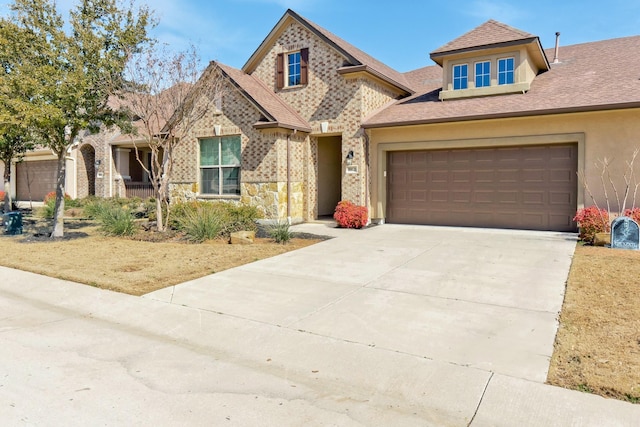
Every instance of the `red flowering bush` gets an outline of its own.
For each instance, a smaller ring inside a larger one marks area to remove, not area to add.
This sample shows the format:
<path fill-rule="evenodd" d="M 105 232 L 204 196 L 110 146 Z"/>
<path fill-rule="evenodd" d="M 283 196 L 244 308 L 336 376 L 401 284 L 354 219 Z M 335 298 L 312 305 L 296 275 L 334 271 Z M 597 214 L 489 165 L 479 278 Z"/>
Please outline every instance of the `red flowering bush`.
<path fill-rule="evenodd" d="M 589 207 L 578 210 L 573 220 L 577 222 L 580 229 L 580 234 L 579 236 L 582 241 L 592 243 L 595 237 L 595 234 L 601 232 L 610 232 L 609 212 L 603 209 L 599 209 L 594 206 Z"/>
<path fill-rule="evenodd" d="M 3 202 L 6 196 L 6 192 L 1 190 L 0 191 L 0 203 Z"/>
<path fill-rule="evenodd" d="M 340 201 L 335 209 L 334 218 L 340 227 L 347 228 L 362 228 L 368 223 L 368 209 L 364 206 L 358 206 L 348 201 Z"/>
<path fill-rule="evenodd" d="M 44 203 L 55 202 L 56 194 L 56 193 L 57 192 L 53 191 L 48 193 L 47 194 L 44 199 Z M 69 194 L 65 193 L 65 201 L 69 201 L 71 200 L 71 196 Z"/>
<path fill-rule="evenodd" d="M 640 224 L 640 208 L 635 207 L 632 209 L 626 209 L 623 214 L 623 215 L 631 218 L 636 222 Z"/>

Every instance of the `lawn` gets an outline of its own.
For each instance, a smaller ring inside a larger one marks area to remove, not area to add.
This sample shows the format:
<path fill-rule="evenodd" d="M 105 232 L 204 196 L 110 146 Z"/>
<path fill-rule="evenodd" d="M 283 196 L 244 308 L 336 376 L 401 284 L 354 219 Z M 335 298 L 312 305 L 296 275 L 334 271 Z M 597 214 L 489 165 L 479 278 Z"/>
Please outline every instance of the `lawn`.
<path fill-rule="evenodd" d="M 52 241 L 46 237 L 47 225 L 41 221 L 27 226 L 23 235 L 11 236 L 0 233 L 0 265 L 34 272 L 129 294 L 138 295 L 313 244 L 322 239 L 296 238 L 283 245 L 268 239 L 257 239 L 252 245 L 231 245 L 221 239 L 199 244 L 189 243 L 178 236 L 166 237 L 147 232 L 132 238 L 102 236 L 95 222 L 84 220 L 67 220 L 65 239 Z M 578 245 L 572 263 L 548 378 L 550 384 L 619 399 L 640 403 L 640 251 L 619 250 Z"/>
<path fill-rule="evenodd" d="M 570 272 L 553 355 L 548 376 L 548 383 L 559 386 L 597 394 L 640 404 L 640 251 L 623 250 L 579 245 L 576 249 Z"/>
<path fill-rule="evenodd" d="M 285 244 L 279 244 L 268 238 L 260 238 L 250 245 L 231 245 L 225 240 L 214 240 L 199 244 L 191 243 L 178 236 L 159 237 L 159 233 L 145 232 L 131 238 L 121 237 L 108 237 L 101 234 L 95 221 L 65 219 L 65 235 L 63 239 L 51 241 L 46 235 L 51 226 L 42 221 L 32 224 L 27 218 L 24 234 L 12 236 L 0 232 L 0 265 L 134 295 L 141 295 L 165 287 L 287 252 L 319 242 L 321 238 L 294 238 Z"/>

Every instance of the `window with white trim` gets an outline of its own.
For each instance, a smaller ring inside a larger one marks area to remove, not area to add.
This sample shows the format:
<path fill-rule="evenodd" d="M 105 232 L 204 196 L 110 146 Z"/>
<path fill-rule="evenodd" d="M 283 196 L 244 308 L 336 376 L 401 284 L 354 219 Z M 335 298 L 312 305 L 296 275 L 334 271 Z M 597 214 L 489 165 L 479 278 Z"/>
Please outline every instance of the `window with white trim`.
<path fill-rule="evenodd" d="M 498 60 L 498 85 L 513 84 L 515 81 L 515 61 L 513 57 L 508 58 L 503 58 Z"/>
<path fill-rule="evenodd" d="M 240 195 L 241 140 L 240 136 L 226 136 L 200 139 L 200 193 L 210 195 Z"/>
<path fill-rule="evenodd" d="M 277 55 L 276 68 L 276 85 L 277 89 L 281 89 L 289 87 L 303 86 L 308 84 L 308 80 L 309 48 L 304 48 L 297 51 L 293 51 L 286 53 L 281 53 Z"/>
<path fill-rule="evenodd" d="M 466 64 L 453 65 L 453 90 L 467 89 L 468 85 L 468 65 Z"/>
<path fill-rule="evenodd" d="M 287 86 L 295 86 L 301 84 L 301 54 L 298 50 L 298 52 L 294 52 L 286 54 L 286 58 L 287 66 L 286 65 L 287 72 Z"/>
<path fill-rule="evenodd" d="M 475 62 L 475 88 L 484 87 L 489 87 L 491 83 L 491 76 L 490 78 L 491 70 L 491 61 L 484 61 L 480 62 Z"/>

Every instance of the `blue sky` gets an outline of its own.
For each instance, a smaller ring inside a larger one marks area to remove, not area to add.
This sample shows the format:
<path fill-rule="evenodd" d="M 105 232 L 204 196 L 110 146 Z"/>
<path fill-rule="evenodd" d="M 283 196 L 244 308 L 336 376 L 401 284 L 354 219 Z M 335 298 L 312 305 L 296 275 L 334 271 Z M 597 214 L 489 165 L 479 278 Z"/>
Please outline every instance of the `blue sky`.
<path fill-rule="evenodd" d="M 204 63 L 214 59 L 240 69 L 288 8 L 318 24 L 399 71 L 406 71 L 433 64 L 429 57 L 429 52 L 492 18 L 540 37 L 544 47 L 553 47 L 556 30 L 561 32 L 561 45 L 565 45 L 640 34 L 640 0 L 541 0 L 530 2 L 519 0 L 397 0 L 393 1 L 361 0 L 147 0 L 161 21 L 154 32 L 156 37 L 176 50 L 183 50 L 192 43 L 196 46 Z M 65 17 L 74 0 L 58 0 L 57 4 Z M 0 0 L 0 14 L 7 15 L 9 0 Z"/>

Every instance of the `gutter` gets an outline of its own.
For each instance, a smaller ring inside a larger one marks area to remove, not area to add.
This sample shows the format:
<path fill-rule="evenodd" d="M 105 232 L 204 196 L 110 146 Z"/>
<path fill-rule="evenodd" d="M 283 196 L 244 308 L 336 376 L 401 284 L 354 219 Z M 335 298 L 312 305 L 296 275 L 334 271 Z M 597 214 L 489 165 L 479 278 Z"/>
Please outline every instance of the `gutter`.
<path fill-rule="evenodd" d="M 279 128 L 291 130 L 294 134 L 298 131 L 307 133 L 311 133 L 313 129 L 306 127 L 298 126 L 294 125 L 286 124 L 276 121 L 262 122 L 261 121 L 256 123 L 252 126 L 257 129 L 264 129 Z"/>
<path fill-rule="evenodd" d="M 352 66 L 347 66 L 341 67 L 337 69 L 338 74 L 343 75 L 347 74 L 360 72 L 364 72 L 368 73 L 381 80 L 393 86 L 401 89 L 407 93 L 411 95 L 415 94 L 415 91 L 400 83 L 379 72 L 372 68 L 366 65 L 354 65 Z"/>
<path fill-rule="evenodd" d="M 443 118 L 429 119 L 420 119 L 405 121 L 386 122 L 369 124 L 363 123 L 361 126 L 365 129 L 369 129 L 430 124 L 458 122 L 506 118 L 514 118 L 540 116 L 548 115 L 604 111 L 640 108 L 640 101 L 619 104 L 608 104 L 591 106 L 558 108 L 553 109 L 503 113 L 487 114 L 468 116 L 461 116 Z"/>

